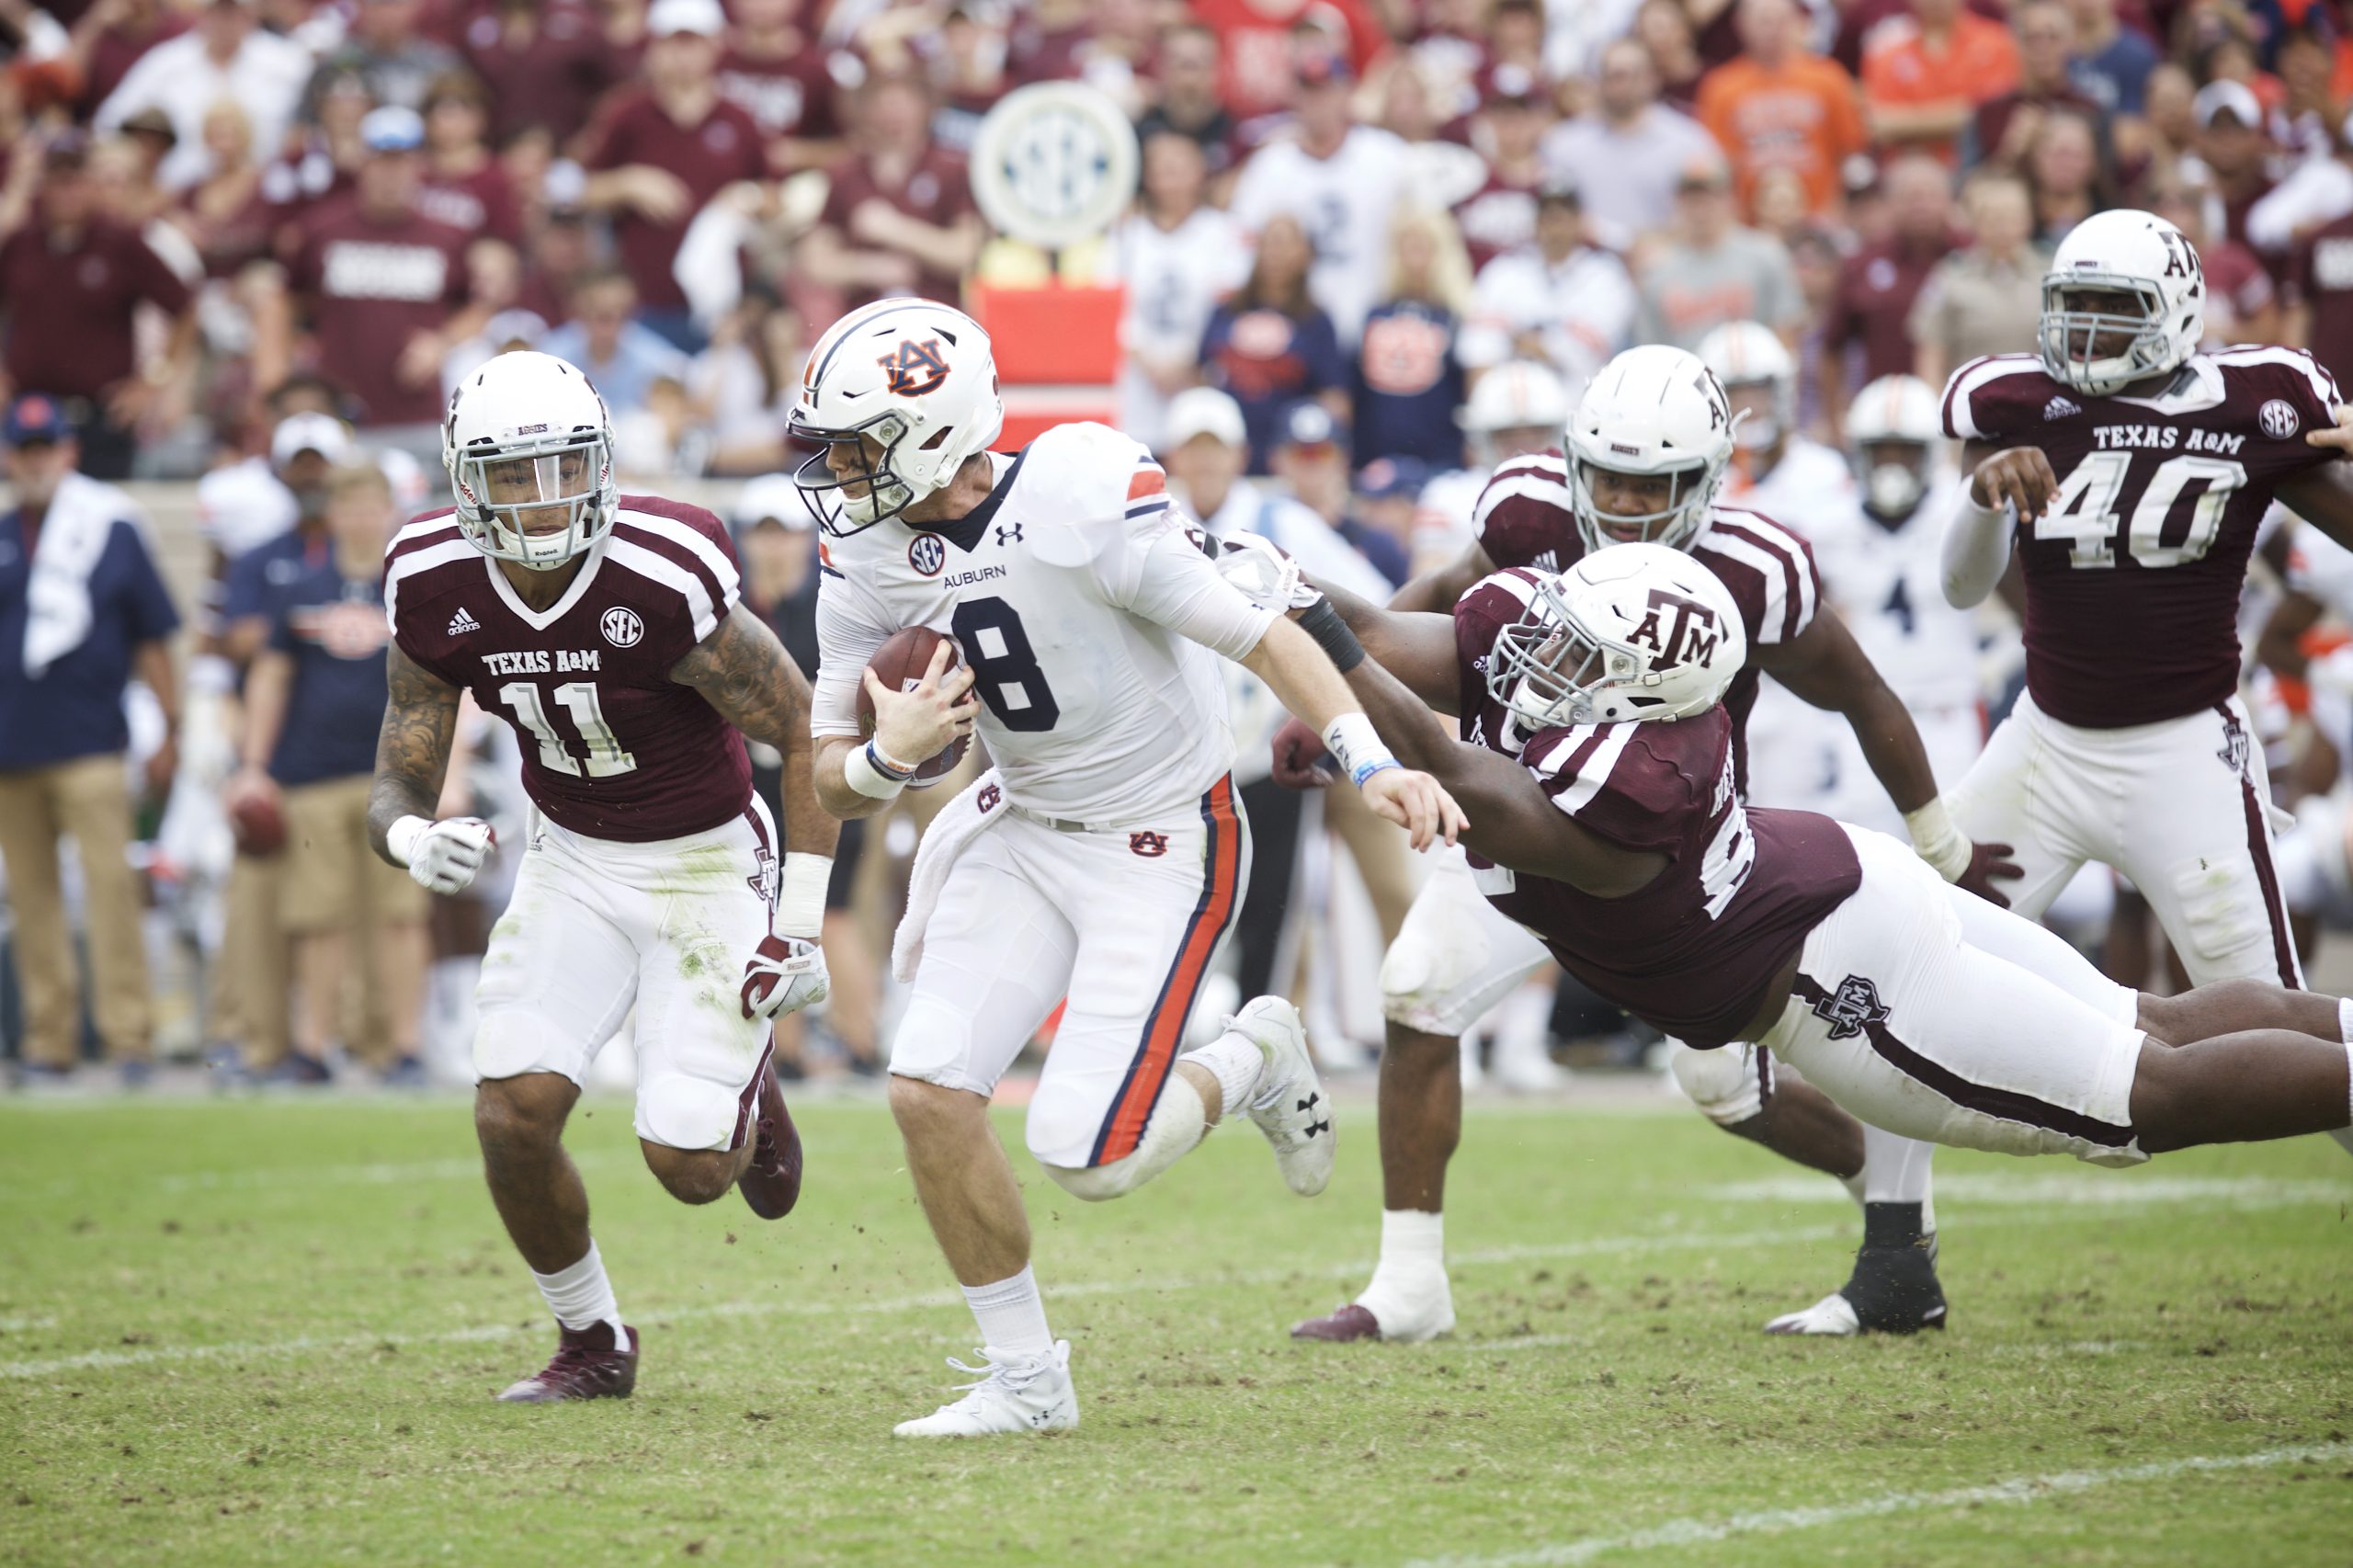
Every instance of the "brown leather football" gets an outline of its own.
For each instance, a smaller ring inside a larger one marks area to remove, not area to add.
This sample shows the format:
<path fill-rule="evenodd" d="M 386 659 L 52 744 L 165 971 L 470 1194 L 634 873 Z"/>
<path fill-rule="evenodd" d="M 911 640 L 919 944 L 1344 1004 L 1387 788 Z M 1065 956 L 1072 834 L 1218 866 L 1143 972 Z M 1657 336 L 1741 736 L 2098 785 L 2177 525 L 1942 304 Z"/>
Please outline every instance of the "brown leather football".
<path fill-rule="evenodd" d="M 870 659 L 868 666 L 882 683 L 904 692 L 920 685 L 937 648 L 945 642 L 950 652 L 942 675 L 958 667 L 962 661 L 952 638 L 928 628 L 915 627 L 903 630 L 886 640 Z M 958 767 L 969 746 L 969 737 L 962 737 L 919 766 L 911 784 L 918 788 L 937 781 Z M 857 710 L 861 736 L 871 738 L 875 719 L 872 699 L 861 681 L 857 699 Z"/>
<path fill-rule="evenodd" d="M 238 851 L 250 857 L 262 858 L 277 855 L 284 846 L 288 832 L 279 804 L 274 796 L 253 795 L 239 799 L 229 812 L 230 824 Z"/>

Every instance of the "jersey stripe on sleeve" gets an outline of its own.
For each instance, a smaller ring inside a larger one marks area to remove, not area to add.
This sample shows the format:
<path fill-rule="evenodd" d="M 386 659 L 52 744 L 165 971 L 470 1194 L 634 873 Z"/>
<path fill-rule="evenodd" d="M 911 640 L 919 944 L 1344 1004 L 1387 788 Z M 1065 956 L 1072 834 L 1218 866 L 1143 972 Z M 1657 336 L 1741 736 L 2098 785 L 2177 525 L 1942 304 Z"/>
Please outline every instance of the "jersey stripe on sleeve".
<path fill-rule="evenodd" d="M 1553 804 L 1574 817 L 1597 797 L 1638 726 L 1628 722 L 1574 727 L 1532 768 L 1549 785 L 1566 774 L 1572 781 L 1553 794 Z"/>
<path fill-rule="evenodd" d="M 1754 638 L 1760 642 L 1790 642 L 1812 624 L 1815 610 L 1814 581 L 1802 550 L 1787 532 L 1756 514 L 1729 515 L 1719 512 L 1708 529 L 1691 548 L 1695 555 L 1715 554 L 1755 572 L 1761 580 L 1764 604 Z"/>
<path fill-rule="evenodd" d="M 426 528 L 422 525 L 412 525 L 397 537 L 388 551 L 383 590 L 386 619 L 397 631 L 399 589 L 403 582 L 443 566 L 481 557 L 472 543 L 465 540 L 454 525 Z"/>
<path fill-rule="evenodd" d="M 2030 354 L 2010 354 L 1984 357 L 1961 366 L 1949 381 L 1942 408 L 1947 435 L 1961 439 L 1992 438 L 1975 422 L 1973 400 L 1978 392 L 2002 376 L 2041 372 L 2040 358 Z"/>
<path fill-rule="evenodd" d="M 614 538 L 636 543 L 694 574 L 720 616 L 732 607 L 740 594 L 740 578 L 733 562 L 711 540 L 686 523 L 630 510 L 614 525 Z"/>
<path fill-rule="evenodd" d="M 629 570 L 654 584 L 676 592 L 684 601 L 692 622 L 694 641 L 700 642 L 718 628 L 722 607 L 714 597 L 709 576 L 679 563 L 671 553 L 625 537 L 618 528 L 607 545 L 607 562 Z"/>
<path fill-rule="evenodd" d="M 1492 513 L 1505 501 L 1522 498 L 1569 511 L 1574 504 L 1567 482 L 1564 460 L 1554 456 L 1544 455 L 1499 469 L 1475 502 L 1471 523 L 1473 534 L 1483 534 Z"/>

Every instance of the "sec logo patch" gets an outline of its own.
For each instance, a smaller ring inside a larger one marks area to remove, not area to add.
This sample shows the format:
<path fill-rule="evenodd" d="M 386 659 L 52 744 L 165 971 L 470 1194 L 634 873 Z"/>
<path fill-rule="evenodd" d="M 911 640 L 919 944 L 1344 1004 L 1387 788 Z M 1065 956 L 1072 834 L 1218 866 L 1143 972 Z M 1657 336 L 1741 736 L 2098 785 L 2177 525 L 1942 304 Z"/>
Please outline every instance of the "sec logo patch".
<path fill-rule="evenodd" d="M 2274 440 L 2285 440 L 2294 436 L 2301 427 L 2301 419 L 2293 405 L 2283 400 L 2272 399 L 2263 404 L 2258 416 L 2260 426 L 2266 435 Z"/>
<path fill-rule="evenodd" d="M 639 642 L 644 633 L 641 618 L 633 611 L 624 607 L 616 607 L 606 611 L 599 621 L 600 631 L 608 643 L 620 648 L 631 647 Z"/>
<path fill-rule="evenodd" d="M 917 534 L 908 547 L 908 561 L 912 568 L 925 576 L 936 576 L 943 568 L 945 562 L 945 545 L 938 535 L 928 533 Z"/>

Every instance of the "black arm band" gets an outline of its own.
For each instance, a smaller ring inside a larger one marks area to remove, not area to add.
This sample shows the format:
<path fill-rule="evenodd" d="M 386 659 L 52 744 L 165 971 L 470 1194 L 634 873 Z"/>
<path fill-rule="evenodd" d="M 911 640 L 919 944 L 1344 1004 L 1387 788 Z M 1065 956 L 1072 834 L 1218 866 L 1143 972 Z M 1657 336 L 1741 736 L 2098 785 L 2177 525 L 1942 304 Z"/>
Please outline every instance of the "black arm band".
<path fill-rule="evenodd" d="M 1298 617 L 1297 624 L 1315 641 L 1341 674 L 1346 675 L 1365 660 L 1366 654 L 1360 642 L 1329 598 L 1320 599 Z"/>

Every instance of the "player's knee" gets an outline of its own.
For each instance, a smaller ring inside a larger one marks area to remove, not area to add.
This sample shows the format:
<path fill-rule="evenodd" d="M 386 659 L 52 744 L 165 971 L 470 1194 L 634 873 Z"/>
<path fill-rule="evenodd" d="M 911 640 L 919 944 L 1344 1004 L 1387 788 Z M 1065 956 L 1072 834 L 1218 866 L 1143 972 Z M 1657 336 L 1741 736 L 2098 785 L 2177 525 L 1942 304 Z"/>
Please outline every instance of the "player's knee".
<path fill-rule="evenodd" d="M 2137 1063 L 2129 1102 L 2131 1124 L 2141 1149 L 2149 1153 L 2161 1153 L 2200 1142 L 2192 1130 L 2200 1094 L 2193 1080 L 2194 1069 L 2186 1052 L 2152 1040 L 2143 1041 Z"/>
<path fill-rule="evenodd" d="M 1102 1165 L 1080 1168 L 1043 1165 L 1045 1172 L 1060 1187 L 1086 1202 L 1102 1202 L 1123 1197 L 1142 1185 L 1149 1176 L 1139 1155 L 1131 1155 Z"/>
<path fill-rule="evenodd" d="M 717 1200 L 733 1188 L 737 1176 L 737 1155 L 729 1151 L 683 1150 L 647 1143 L 645 1153 L 649 1167 L 670 1195 L 689 1205 L 704 1205 Z"/>
<path fill-rule="evenodd" d="M 1384 1030 L 1382 1067 L 1455 1070 L 1461 1049 L 1460 1036 L 1422 1028 L 1402 1019 L 1391 1017 Z"/>
<path fill-rule="evenodd" d="M 576 1087 L 556 1074 L 529 1074 L 515 1077 L 486 1080 L 476 1086 L 475 1122 L 479 1144 L 489 1158 L 519 1157 L 544 1153 L 559 1143 L 568 1110 L 577 1094 Z"/>
<path fill-rule="evenodd" d="M 904 1139 L 913 1142 L 936 1137 L 959 1128 L 984 1112 L 985 1101 L 972 1094 L 893 1072 L 888 1079 L 888 1105 Z"/>
<path fill-rule="evenodd" d="M 1703 1051 L 1677 1045 L 1670 1057 L 1671 1068 L 1678 1085 L 1700 1112 L 1720 1126 L 1737 1131 L 1761 1115 L 1765 1108 L 1761 1080 L 1745 1049 L 1731 1046 Z"/>
<path fill-rule="evenodd" d="M 1426 1036 L 1456 1038 L 1475 1019 L 1461 1019 L 1462 1001 L 1458 994 L 1476 971 L 1454 972 L 1464 966 L 1448 960 L 1454 956 L 1441 944 L 1413 940 L 1410 936 L 1391 945 L 1380 970 L 1383 1011 L 1392 1040 L 1400 1028 Z"/>

